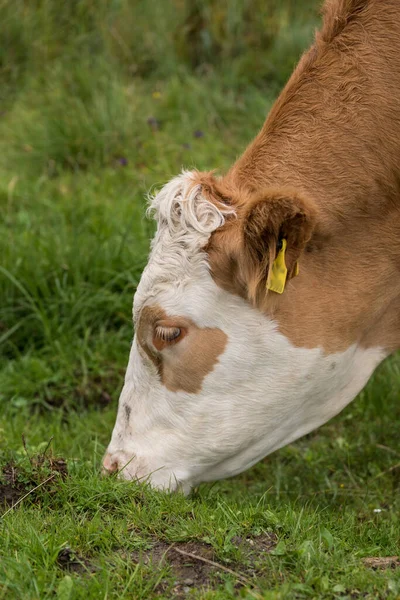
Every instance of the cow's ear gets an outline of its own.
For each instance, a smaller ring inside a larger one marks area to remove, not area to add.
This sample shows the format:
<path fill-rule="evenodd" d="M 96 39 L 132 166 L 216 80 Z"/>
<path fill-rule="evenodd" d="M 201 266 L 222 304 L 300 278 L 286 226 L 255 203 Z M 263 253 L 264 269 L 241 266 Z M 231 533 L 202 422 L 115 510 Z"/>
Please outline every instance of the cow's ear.
<path fill-rule="evenodd" d="M 295 190 L 290 188 L 270 189 L 260 196 L 255 198 L 246 206 L 243 216 L 242 227 L 244 252 L 243 273 L 246 281 L 249 299 L 256 300 L 261 282 L 263 286 L 271 278 L 272 268 L 280 251 L 280 260 L 282 264 L 282 249 L 284 253 L 284 262 L 287 269 L 287 280 L 296 274 L 301 254 L 311 237 L 315 224 L 317 211 L 313 201 Z"/>

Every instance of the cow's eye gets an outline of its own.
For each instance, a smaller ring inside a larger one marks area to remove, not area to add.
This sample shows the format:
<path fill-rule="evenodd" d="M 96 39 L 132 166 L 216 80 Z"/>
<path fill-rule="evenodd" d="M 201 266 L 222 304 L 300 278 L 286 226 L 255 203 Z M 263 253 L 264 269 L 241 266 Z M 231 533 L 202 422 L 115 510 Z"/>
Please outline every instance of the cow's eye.
<path fill-rule="evenodd" d="M 157 326 L 155 329 L 155 338 L 161 341 L 166 343 L 170 342 L 177 341 L 181 335 L 182 332 L 180 328 L 176 327 Z"/>
<path fill-rule="evenodd" d="M 188 332 L 187 327 L 178 325 L 173 322 L 161 322 L 156 323 L 153 332 L 152 344 L 160 352 L 166 348 L 174 345 L 180 342 Z"/>

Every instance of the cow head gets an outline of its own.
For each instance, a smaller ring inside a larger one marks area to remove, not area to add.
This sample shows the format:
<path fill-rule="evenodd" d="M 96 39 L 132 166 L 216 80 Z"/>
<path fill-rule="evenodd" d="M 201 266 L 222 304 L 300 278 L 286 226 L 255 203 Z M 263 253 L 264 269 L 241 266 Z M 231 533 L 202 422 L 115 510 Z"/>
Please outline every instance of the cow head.
<path fill-rule="evenodd" d="M 244 191 L 224 189 L 211 175 L 185 172 L 166 185 L 151 203 L 158 225 L 150 256 L 134 298 L 135 333 L 113 433 L 103 464 L 106 471 L 118 470 L 123 477 L 149 481 L 154 486 L 166 489 L 181 489 L 186 493 L 196 484 L 233 475 L 247 468 L 269 453 L 314 429 L 339 412 L 359 391 L 382 356 L 381 350 L 361 348 L 336 330 L 327 349 L 323 333 L 332 325 L 321 328 L 305 318 L 305 312 L 317 313 L 318 295 L 311 306 L 312 290 L 316 280 L 311 249 L 319 216 L 312 200 L 289 188 L 269 189 L 256 195 Z M 286 247 L 285 261 L 287 274 L 282 295 L 266 289 L 284 240 Z"/>

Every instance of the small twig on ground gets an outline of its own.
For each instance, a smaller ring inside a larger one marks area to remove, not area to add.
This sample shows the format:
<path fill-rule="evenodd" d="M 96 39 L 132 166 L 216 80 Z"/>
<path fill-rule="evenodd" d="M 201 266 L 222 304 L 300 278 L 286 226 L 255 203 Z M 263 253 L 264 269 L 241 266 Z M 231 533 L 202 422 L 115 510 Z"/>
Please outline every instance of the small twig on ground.
<path fill-rule="evenodd" d="M 1 516 L 2 519 L 18 505 L 33 492 L 44 485 L 55 477 L 55 473 L 48 478 L 33 488 L 27 493 L 22 497 L 14 504 L 2 515 Z"/>
<path fill-rule="evenodd" d="M 201 556 L 180 549 L 175 546 L 174 551 L 182 555 L 208 564 L 229 573 L 235 577 L 243 583 L 247 585 L 251 585 L 251 582 L 247 578 L 240 574 L 216 562 Z"/>

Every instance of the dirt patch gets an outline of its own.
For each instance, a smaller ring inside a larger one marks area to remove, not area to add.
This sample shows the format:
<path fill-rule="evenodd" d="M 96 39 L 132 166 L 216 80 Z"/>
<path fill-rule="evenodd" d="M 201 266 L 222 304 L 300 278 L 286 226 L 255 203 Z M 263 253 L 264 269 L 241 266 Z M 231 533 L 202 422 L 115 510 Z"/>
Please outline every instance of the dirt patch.
<path fill-rule="evenodd" d="M 274 550 L 278 542 L 277 536 L 273 533 L 264 533 L 259 536 L 248 536 L 244 537 L 236 536 L 230 541 L 241 551 L 242 555 L 243 564 L 240 571 L 248 577 L 259 577 L 269 564 L 266 560 L 266 556 Z"/>
<path fill-rule="evenodd" d="M 362 559 L 363 564 L 367 567 L 376 570 L 394 569 L 400 567 L 400 557 L 396 556 L 389 557 L 369 557 Z"/>
<path fill-rule="evenodd" d="M 222 575 L 231 574 L 236 580 L 237 586 L 252 585 L 252 577 L 258 573 L 258 566 L 265 556 L 275 548 L 277 541 L 275 534 L 266 533 L 256 537 L 236 537 L 231 540 L 232 544 L 241 549 L 245 558 L 245 564 L 226 564 L 222 561 L 217 559 L 215 552 L 211 545 L 198 541 L 182 542 L 171 544 L 164 541 L 156 541 L 150 550 L 135 552 L 130 556 L 134 561 L 154 567 L 169 567 L 175 579 L 175 583 L 172 592 L 174 598 L 182 598 L 192 589 L 207 589 L 220 582 Z M 159 592 L 165 591 L 167 583 L 162 581 Z"/>
<path fill-rule="evenodd" d="M 64 479 L 67 477 L 68 473 L 68 469 L 66 461 L 64 458 L 48 458 L 47 460 L 49 469 L 50 468 L 51 473 L 57 473 L 62 477 L 60 478 Z"/>
<path fill-rule="evenodd" d="M 142 552 L 137 552 L 133 553 L 132 558 L 135 562 L 139 562 L 157 567 L 169 566 L 175 578 L 175 584 L 173 589 L 174 597 L 180 597 L 186 594 L 192 587 L 197 588 L 208 587 L 212 581 L 218 580 L 218 566 L 212 564 L 215 558 L 215 554 L 212 547 L 204 543 L 195 541 L 182 543 L 170 544 L 158 540 L 150 550 Z"/>
<path fill-rule="evenodd" d="M 57 563 L 60 568 L 65 571 L 77 573 L 81 574 L 87 572 L 93 572 L 95 569 L 90 561 L 72 550 L 72 549 L 68 547 L 64 547 L 59 551 L 57 558 Z"/>
<path fill-rule="evenodd" d="M 277 536 L 273 533 L 264 533 L 259 536 L 253 537 L 244 537 L 236 536 L 231 540 L 234 545 L 242 550 L 247 556 L 252 557 L 256 556 L 258 557 L 264 553 L 270 553 L 276 546 L 278 542 Z"/>
<path fill-rule="evenodd" d="M 0 474 L 0 514 L 17 504 L 20 499 L 31 491 L 29 498 L 31 502 L 40 496 L 40 493 L 44 488 L 48 490 L 52 487 L 56 478 L 60 477 L 64 479 L 68 473 L 66 461 L 62 458 L 47 457 L 42 454 L 35 457 L 30 457 L 30 467 L 29 472 L 16 464 L 11 462 L 4 466 Z"/>
<path fill-rule="evenodd" d="M 8 464 L 3 469 L 2 478 L 3 482 L 0 482 L 0 511 L 2 507 L 6 508 L 15 505 L 21 497 L 26 493 L 26 486 L 18 481 L 18 470 L 12 464 Z"/>

